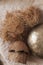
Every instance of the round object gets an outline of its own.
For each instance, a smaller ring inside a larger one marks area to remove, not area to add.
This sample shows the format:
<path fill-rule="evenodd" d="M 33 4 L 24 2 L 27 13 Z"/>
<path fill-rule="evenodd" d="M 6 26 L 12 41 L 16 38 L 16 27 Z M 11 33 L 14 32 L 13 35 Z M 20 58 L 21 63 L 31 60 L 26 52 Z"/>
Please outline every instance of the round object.
<path fill-rule="evenodd" d="M 34 54 L 38 55 L 39 57 L 43 57 L 43 24 L 37 27 L 32 31 L 28 37 L 28 44 L 31 49 L 32 50 Z"/>

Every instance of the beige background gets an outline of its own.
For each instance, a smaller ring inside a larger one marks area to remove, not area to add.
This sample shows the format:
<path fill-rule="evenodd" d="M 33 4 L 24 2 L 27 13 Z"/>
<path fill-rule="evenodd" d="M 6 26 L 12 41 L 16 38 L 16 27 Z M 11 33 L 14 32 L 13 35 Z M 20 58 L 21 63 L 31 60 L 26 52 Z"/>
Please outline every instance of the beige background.
<path fill-rule="evenodd" d="M 7 11 L 9 11 L 9 12 L 13 10 L 13 11 L 16 10 L 22 10 L 26 8 L 27 7 L 32 6 L 39 7 L 42 11 L 43 9 L 43 0 L 0 0 L 0 31 L 3 26 L 4 21 L 3 23 L 3 21 L 5 17 Z M 36 57 L 33 57 L 29 58 L 26 65 L 43 65 L 43 60 Z M 6 45 L 3 45 L 3 41 L 0 37 L 0 53 L 5 61 L 3 62 L 6 62 L 5 65 L 14 65 L 12 64 L 10 64 L 6 58 L 5 56 L 7 52 L 3 53 L 7 47 L 3 48 L 5 47 L 3 46 L 6 46 Z M 18 64 L 14 64 L 15 65 L 22 65 L 24 64 L 20 64 L 16 63 Z M 7 43 L 7 46 L 9 45 L 8 44 L 6 41 L 5 43 Z"/>

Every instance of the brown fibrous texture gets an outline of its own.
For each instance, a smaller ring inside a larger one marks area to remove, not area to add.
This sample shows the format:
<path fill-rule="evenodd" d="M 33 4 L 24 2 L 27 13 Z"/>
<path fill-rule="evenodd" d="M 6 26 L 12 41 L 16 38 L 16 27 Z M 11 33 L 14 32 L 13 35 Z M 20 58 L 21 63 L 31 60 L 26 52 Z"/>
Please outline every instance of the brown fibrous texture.
<path fill-rule="evenodd" d="M 29 8 L 28 8 L 24 11 L 21 13 L 21 15 L 23 19 L 29 27 L 33 27 L 38 24 L 40 23 L 40 18 L 41 12 L 39 8 L 31 7 Z"/>
<path fill-rule="evenodd" d="M 5 22 L 1 31 L 0 35 L 1 34 L 0 36 L 3 38 L 3 40 L 8 41 L 9 40 L 9 41 L 13 41 L 14 43 L 15 41 L 22 41 L 24 42 L 22 45 L 20 44 L 20 42 L 18 42 L 18 44 L 13 45 L 13 42 L 12 44 L 11 47 L 10 47 L 11 49 L 10 50 L 13 48 L 15 51 L 18 51 L 19 48 L 19 51 L 23 50 L 23 51 L 28 51 L 27 47 L 23 44 L 27 42 L 27 38 L 31 28 L 40 23 L 39 19 L 40 20 L 40 10 L 38 8 L 35 8 L 35 7 L 31 7 L 24 10 L 18 10 L 13 12 L 7 12 L 4 22 Z M 17 52 L 16 53 L 14 52 L 14 53 L 11 52 L 11 53 L 9 52 L 9 60 L 11 60 L 11 61 L 17 61 L 17 62 L 25 63 L 26 62 L 27 54 L 24 53 L 19 53 Z M 13 46 L 16 46 L 16 49 Z M 20 47 L 20 46 L 22 46 Z M 26 41 L 26 42 L 25 41 Z M 17 43 L 17 42 L 16 42 Z M 12 47 L 12 48 L 11 48 Z"/>
<path fill-rule="evenodd" d="M 5 39 L 7 40 L 13 37 L 13 38 L 17 38 L 17 36 L 21 34 L 22 32 L 23 34 L 24 28 L 24 24 L 22 20 L 17 14 L 13 13 L 8 13 L 7 12 L 5 21 L 2 31 L 2 35 L 1 36 Z"/>
<path fill-rule="evenodd" d="M 10 12 L 11 13 L 7 12 L 6 17 L 4 21 L 5 21 L 5 24 L 4 24 L 3 31 L 2 32 L 3 34 L 2 34 L 2 37 L 4 37 L 4 39 L 7 39 L 7 40 L 13 37 L 13 38 L 17 38 L 17 36 L 19 36 L 20 34 L 25 34 L 25 32 L 28 32 L 28 30 L 41 22 L 39 21 L 40 20 L 40 10 L 38 8 L 32 7 L 26 9 L 22 11 L 22 10 L 17 10 L 18 11 Z M 20 39 L 21 37 L 20 38 L 18 37 Z M 7 38 L 7 37 L 9 37 Z M 27 29 L 27 30 L 26 29 Z M 25 30 L 26 30 L 26 31 Z M 25 32 L 24 31 L 25 31 Z M 27 33 L 26 33 L 27 34 Z"/>

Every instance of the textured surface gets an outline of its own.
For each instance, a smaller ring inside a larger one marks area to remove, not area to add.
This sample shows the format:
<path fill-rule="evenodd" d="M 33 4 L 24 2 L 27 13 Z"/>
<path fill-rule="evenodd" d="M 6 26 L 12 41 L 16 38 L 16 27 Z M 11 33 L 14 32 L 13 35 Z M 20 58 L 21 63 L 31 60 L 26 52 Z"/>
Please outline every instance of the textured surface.
<path fill-rule="evenodd" d="M 29 36 L 28 40 L 28 44 L 33 51 L 34 52 L 33 54 L 35 55 L 34 53 L 38 54 L 37 55 L 43 58 L 43 25 L 40 26 L 35 28 L 34 29 Z"/>
<path fill-rule="evenodd" d="M 0 31 L 3 26 L 3 24 L 4 22 L 1 21 L 4 20 L 6 14 L 6 11 L 9 11 L 9 12 L 13 10 L 13 11 L 19 9 L 20 11 L 21 9 L 25 9 L 26 7 L 29 7 L 29 6 L 36 6 L 36 7 L 39 7 L 41 10 L 43 10 L 43 0 L 12 0 L 12 1 L 11 0 L 0 0 Z M 7 44 L 7 47 L 6 44 L 5 45 L 3 44 L 3 40 L 0 38 L 0 53 L 3 56 L 3 58 L 6 62 L 5 64 L 7 63 L 7 65 L 14 65 L 8 62 L 5 57 L 6 53 L 8 53 L 7 51 L 9 50 L 6 50 L 6 47 L 8 49 L 8 44 Z M 43 60 L 36 57 L 36 58 L 35 57 L 32 57 L 28 59 L 27 64 L 26 65 L 29 65 L 30 64 L 30 65 L 38 65 L 38 64 L 41 65 L 42 64 L 43 65 Z M 18 63 L 16 64 L 15 65 L 19 65 Z M 4 53 L 5 50 L 6 52 Z M 7 43 L 7 42 L 4 42 Z M 19 64 L 22 65 L 22 64 Z M 5 47 L 5 48 L 4 47 Z M 4 48 L 4 49 L 3 49 Z"/>

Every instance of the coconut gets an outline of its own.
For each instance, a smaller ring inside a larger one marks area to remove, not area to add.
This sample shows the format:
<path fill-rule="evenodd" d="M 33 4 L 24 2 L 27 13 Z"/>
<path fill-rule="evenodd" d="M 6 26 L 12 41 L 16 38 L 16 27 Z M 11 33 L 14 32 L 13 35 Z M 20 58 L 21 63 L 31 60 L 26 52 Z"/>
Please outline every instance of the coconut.
<path fill-rule="evenodd" d="M 15 62 L 26 63 L 28 54 L 29 52 L 28 48 L 24 42 L 20 41 L 14 41 L 16 42 L 12 43 L 11 44 L 9 47 L 9 52 L 8 59 L 11 61 Z"/>

